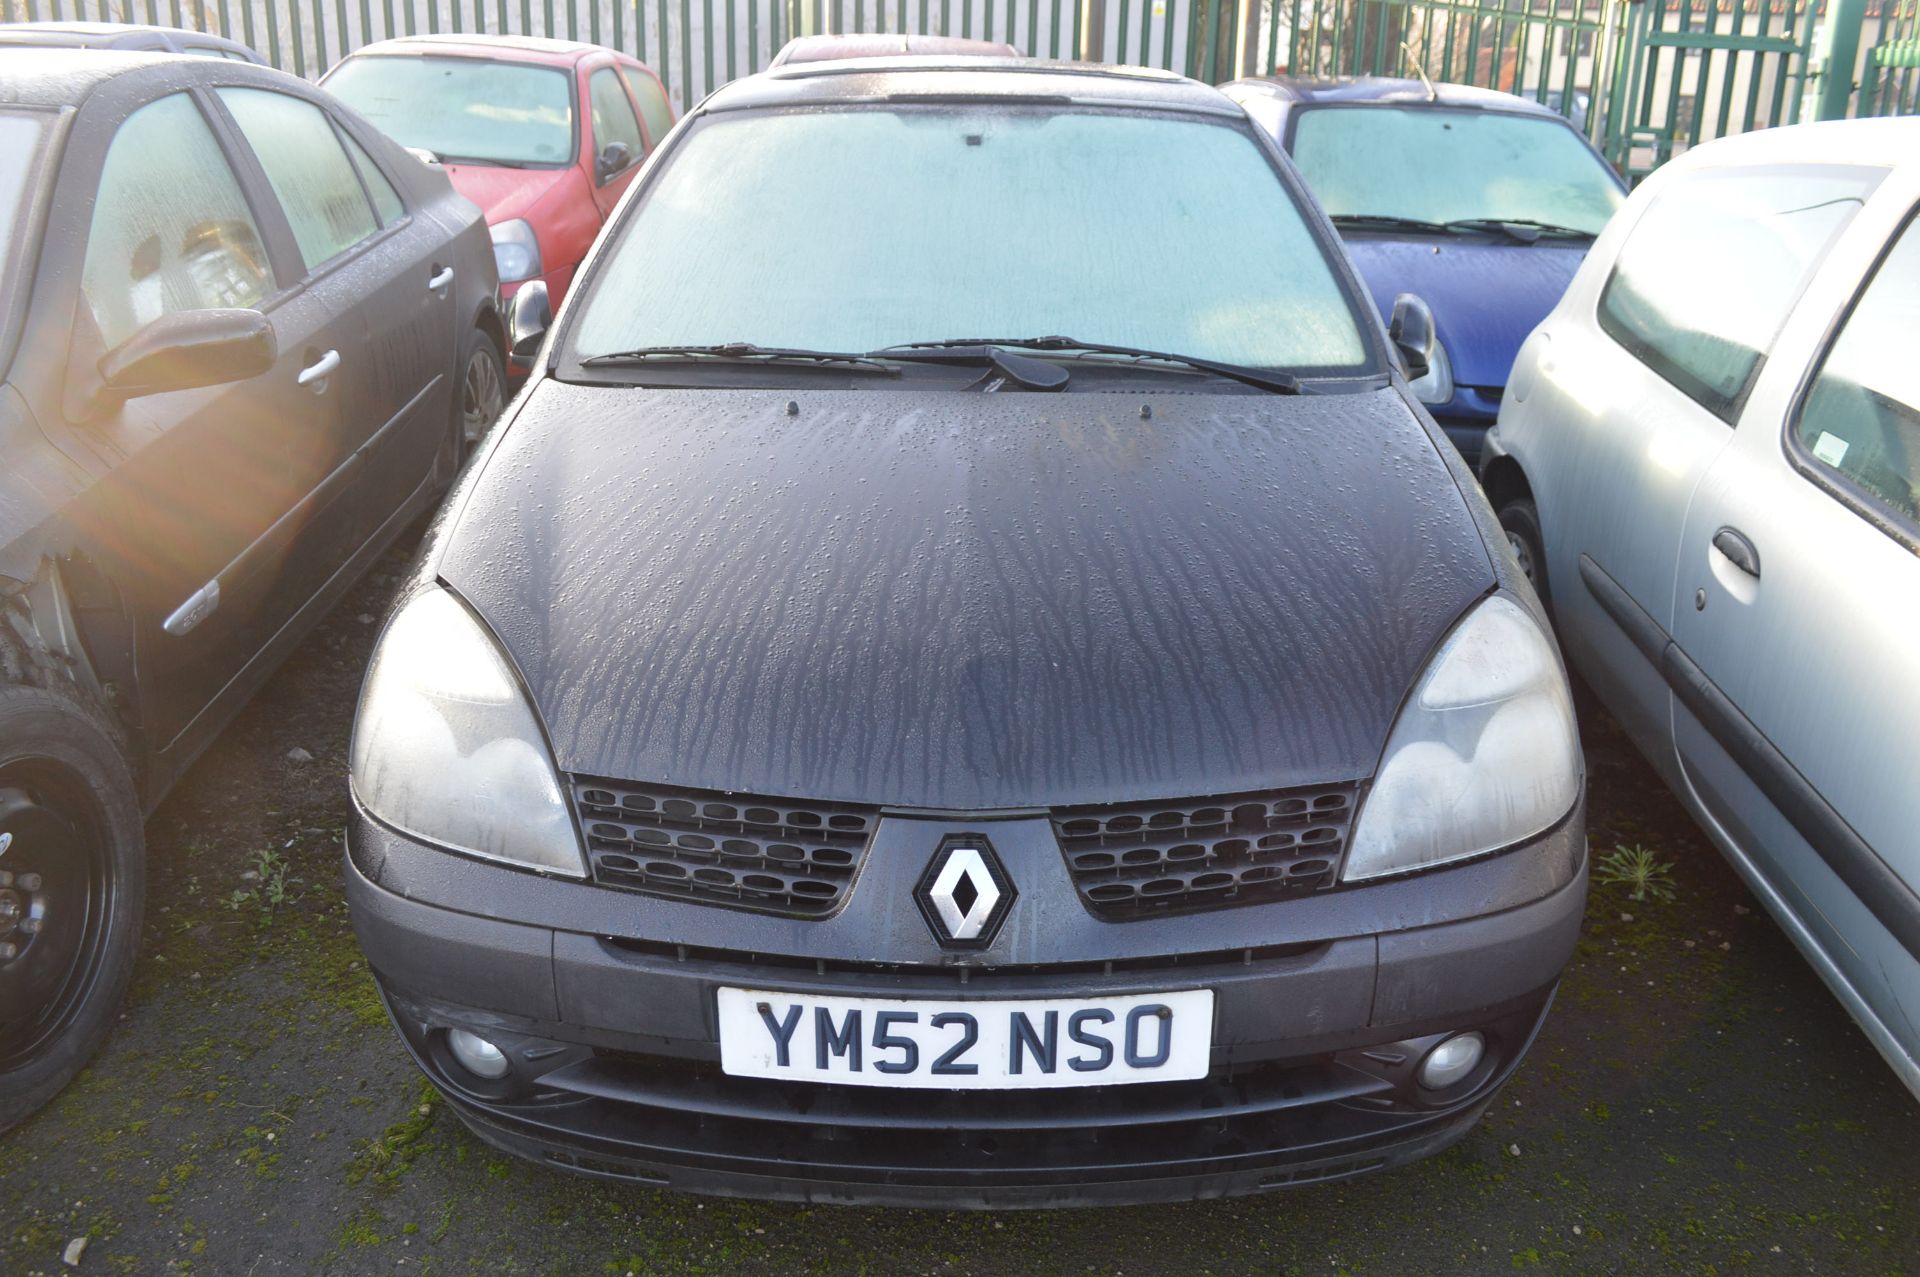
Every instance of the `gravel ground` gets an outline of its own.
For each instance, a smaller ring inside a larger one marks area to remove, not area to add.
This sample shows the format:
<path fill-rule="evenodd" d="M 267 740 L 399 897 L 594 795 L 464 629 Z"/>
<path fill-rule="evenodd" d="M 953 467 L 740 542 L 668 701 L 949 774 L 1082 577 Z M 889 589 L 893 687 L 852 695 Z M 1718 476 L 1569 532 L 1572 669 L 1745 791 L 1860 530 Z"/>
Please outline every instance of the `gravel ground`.
<path fill-rule="evenodd" d="M 84 1236 L 78 1272 L 257 1274 L 398 1272 L 623 1274 L 1382 1273 L 1895 1273 L 1920 1272 L 1920 1111 L 1788 943 L 1604 715 L 1586 725 L 1593 847 L 1646 846 L 1674 865 L 1676 900 L 1633 903 L 1622 887 L 1596 885 L 1581 945 L 1535 1052 L 1474 1134 L 1444 1156 L 1389 1175 L 1222 1203 L 1002 1216 L 790 1207 L 701 1199 L 579 1180 L 502 1158 L 471 1137 L 418 1076 L 389 1027 L 348 929 L 339 880 L 346 744 L 359 675 L 402 561 L 392 557 L 344 603 L 189 775 L 148 826 L 154 881 L 142 964 L 119 1030 L 98 1062 L 44 1112 L 0 1140 L 0 1275 L 69 1272 L 62 1255 Z"/>

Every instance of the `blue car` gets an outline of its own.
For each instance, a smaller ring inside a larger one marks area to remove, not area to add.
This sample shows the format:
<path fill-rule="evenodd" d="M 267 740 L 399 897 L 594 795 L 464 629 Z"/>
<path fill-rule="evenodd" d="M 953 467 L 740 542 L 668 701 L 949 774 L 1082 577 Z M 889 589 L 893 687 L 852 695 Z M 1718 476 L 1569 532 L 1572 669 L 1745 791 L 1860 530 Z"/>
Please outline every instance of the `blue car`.
<path fill-rule="evenodd" d="M 1624 183 L 1588 141 L 1560 115 L 1528 99 L 1485 89 L 1383 77 L 1333 80 L 1241 80 L 1223 88 L 1288 151 L 1343 239 L 1382 316 L 1392 314 L 1396 297 L 1411 292 L 1433 311 L 1439 343 L 1428 372 L 1414 383 L 1415 391 L 1470 463 L 1476 463 L 1520 344 L 1558 301 L 1595 237 L 1626 196 Z"/>

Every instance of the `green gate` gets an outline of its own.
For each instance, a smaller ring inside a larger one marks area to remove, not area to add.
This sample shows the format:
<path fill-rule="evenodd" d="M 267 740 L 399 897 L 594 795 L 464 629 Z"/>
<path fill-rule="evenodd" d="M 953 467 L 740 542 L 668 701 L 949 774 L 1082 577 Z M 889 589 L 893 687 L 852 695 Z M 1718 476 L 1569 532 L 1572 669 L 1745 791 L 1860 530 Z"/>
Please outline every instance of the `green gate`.
<path fill-rule="evenodd" d="M 1920 114 L 1920 0 L 1900 0 L 1883 6 L 1879 15 L 1878 40 L 1869 48 L 1856 102 L 1857 115 Z"/>
<path fill-rule="evenodd" d="M 1639 0 L 1626 6 L 1620 45 L 1624 55 L 1615 66 L 1611 108 L 1601 143 L 1606 153 L 1632 177 L 1638 177 L 1700 140 L 1798 121 L 1807 78 L 1811 36 L 1817 23 L 1811 3 L 1776 4 L 1771 0 Z"/>

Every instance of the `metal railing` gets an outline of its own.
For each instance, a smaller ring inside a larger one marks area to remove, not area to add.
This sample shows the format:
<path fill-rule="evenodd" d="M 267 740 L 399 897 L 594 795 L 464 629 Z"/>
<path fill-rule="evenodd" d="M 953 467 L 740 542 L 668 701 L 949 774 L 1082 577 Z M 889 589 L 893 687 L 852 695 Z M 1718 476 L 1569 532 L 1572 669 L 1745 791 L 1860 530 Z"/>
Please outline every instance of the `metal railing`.
<path fill-rule="evenodd" d="M 1834 112 L 1829 97 L 1859 115 L 1920 111 L 1920 0 L 1798 0 L 0 0 L 0 20 L 84 20 L 150 23 L 210 31 L 246 43 L 283 70 L 314 79 L 345 54 L 377 40 L 422 33 L 483 33 L 547 36 L 614 46 L 652 65 L 682 112 L 728 80 L 760 71 L 790 36 L 819 33 L 925 33 L 998 39 L 1030 55 L 1152 66 L 1216 83 L 1246 75 L 1388 75 L 1473 85 L 1529 96 L 1567 114 L 1625 171 L 1637 176 L 1703 139 Z M 1857 64 L 1846 99 L 1820 74 L 1823 3 L 1856 28 L 1831 45 Z"/>

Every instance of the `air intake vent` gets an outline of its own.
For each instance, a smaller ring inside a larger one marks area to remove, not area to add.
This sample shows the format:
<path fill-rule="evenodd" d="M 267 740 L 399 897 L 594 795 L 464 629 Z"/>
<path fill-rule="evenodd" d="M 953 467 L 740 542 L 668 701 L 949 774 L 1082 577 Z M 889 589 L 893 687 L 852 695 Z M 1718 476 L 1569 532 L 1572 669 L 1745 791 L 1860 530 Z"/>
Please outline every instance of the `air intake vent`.
<path fill-rule="evenodd" d="M 861 864 L 878 817 L 875 809 L 790 801 L 572 777 L 570 787 L 586 837 L 594 880 L 601 885 L 782 915 L 817 918 L 839 909 Z"/>
<path fill-rule="evenodd" d="M 1055 809 L 1052 815 L 1056 833 L 1080 896 L 1094 915 L 1116 921 L 1187 911 L 1266 902 L 1328 886 L 1335 880 L 1357 803 L 1357 783 L 1202 800 Z"/>

